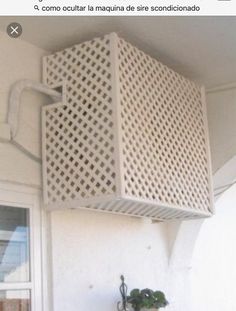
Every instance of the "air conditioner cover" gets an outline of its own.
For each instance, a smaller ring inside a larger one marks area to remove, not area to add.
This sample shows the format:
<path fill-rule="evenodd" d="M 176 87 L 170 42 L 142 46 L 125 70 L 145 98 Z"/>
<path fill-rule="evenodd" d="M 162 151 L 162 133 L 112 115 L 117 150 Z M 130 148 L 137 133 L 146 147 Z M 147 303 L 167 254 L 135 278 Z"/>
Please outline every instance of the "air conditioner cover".
<path fill-rule="evenodd" d="M 211 216 L 213 209 L 211 172 L 204 89 L 192 82 L 112 33 L 103 37 L 82 43 L 45 57 L 43 63 L 44 83 L 51 88 L 63 87 L 63 102 L 45 106 L 42 115 L 44 200 L 48 209 L 74 208 L 84 208 L 108 212 L 153 218 L 158 220 L 189 219 Z"/>

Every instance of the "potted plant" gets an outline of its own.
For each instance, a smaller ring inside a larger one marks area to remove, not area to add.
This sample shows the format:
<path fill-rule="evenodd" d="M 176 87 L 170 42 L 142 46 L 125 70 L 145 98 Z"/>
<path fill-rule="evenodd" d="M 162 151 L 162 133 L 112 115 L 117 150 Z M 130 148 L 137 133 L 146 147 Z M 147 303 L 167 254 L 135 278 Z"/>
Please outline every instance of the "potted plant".
<path fill-rule="evenodd" d="M 127 303 L 131 304 L 131 305 L 134 310 L 135 311 L 139 311 L 143 309 L 148 309 L 159 310 L 159 308 L 163 308 L 167 306 L 168 302 L 163 292 L 159 291 L 154 291 L 150 289 L 146 288 L 146 289 L 139 290 L 141 289 L 134 289 L 131 291 L 129 296 L 127 296 Z"/>

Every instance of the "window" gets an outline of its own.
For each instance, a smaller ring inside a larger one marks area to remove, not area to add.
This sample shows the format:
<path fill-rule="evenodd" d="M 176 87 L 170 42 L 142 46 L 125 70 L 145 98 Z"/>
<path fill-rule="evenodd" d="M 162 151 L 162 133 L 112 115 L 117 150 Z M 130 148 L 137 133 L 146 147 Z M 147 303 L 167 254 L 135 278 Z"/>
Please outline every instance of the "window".
<path fill-rule="evenodd" d="M 41 268 L 40 215 L 39 208 L 36 203 L 36 196 L 31 194 L 2 190 L 0 184 L 0 311 L 42 311 L 41 274 Z"/>
<path fill-rule="evenodd" d="M 28 288 L 16 291 L 17 290 L 0 290 L 0 310 L 3 311 L 9 310 L 20 311 L 30 311 L 30 283 L 31 279 L 30 274 L 29 251 L 29 209 L 25 208 L 20 208 L 9 206 L 0 206 L 0 283 L 25 283 Z"/>

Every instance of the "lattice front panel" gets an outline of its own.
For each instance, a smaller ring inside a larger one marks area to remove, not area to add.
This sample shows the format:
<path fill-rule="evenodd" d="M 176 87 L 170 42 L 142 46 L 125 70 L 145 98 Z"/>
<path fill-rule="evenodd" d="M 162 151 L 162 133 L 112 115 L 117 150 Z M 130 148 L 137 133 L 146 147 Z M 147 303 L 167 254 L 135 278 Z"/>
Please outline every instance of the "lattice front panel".
<path fill-rule="evenodd" d="M 46 57 L 44 63 L 44 82 L 53 88 L 63 85 L 64 102 L 45 107 L 43 113 L 43 152 L 44 194 L 46 203 L 50 208 L 81 207 L 109 212 L 163 220 L 206 217 L 212 214 L 212 191 L 208 139 L 206 131 L 205 108 L 201 88 L 118 37 L 113 34 L 83 43 Z"/>
<path fill-rule="evenodd" d="M 124 163 L 125 193 L 129 196 L 158 202 L 176 206 L 188 207 L 209 212 L 211 207 L 207 152 L 201 89 L 192 82 L 186 79 L 123 40 L 119 40 L 119 62 L 121 102 L 122 138 L 123 143 Z"/>

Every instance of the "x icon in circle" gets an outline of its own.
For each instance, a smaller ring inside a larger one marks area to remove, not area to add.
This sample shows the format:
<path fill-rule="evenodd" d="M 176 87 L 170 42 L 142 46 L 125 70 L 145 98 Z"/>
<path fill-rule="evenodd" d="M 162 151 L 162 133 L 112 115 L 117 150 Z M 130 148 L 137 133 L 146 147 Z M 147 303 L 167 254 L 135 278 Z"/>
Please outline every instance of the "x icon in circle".
<path fill-rule="evenodd" d="M 11 27 L 11 35 L 15 34 L 18 35 L 18 30 L 19 26 L 13 27 L 12 25 Z"/>
<path fill-rule="evenodd" d="M 15 22 L 10 24 L 7 27 L 7 34 L 12 38 L 18 38 L 22 33 L 22 26 L 18 23 Z"/>

